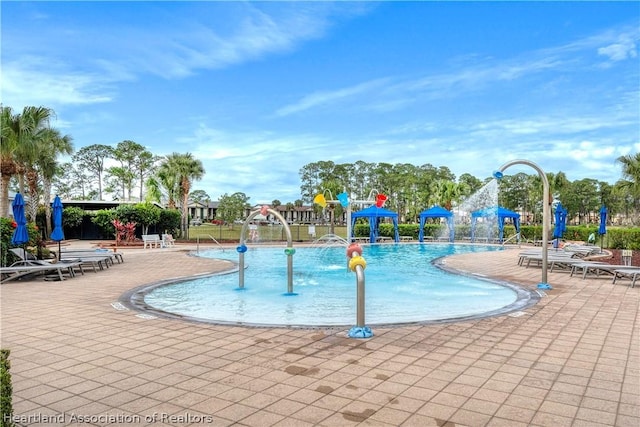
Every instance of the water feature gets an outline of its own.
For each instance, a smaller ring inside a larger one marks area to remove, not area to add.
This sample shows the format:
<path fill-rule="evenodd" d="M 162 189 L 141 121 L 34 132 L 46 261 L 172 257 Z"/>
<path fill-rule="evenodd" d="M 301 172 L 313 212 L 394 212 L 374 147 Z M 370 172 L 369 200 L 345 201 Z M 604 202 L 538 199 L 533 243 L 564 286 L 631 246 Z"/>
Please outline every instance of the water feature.
<path fill-rule="evenodd" d="M 462 227 L 456 227 L 460 230 L 464 230 L 462 238 L 471 239 L 471 232 L 472 212 L 498 207 L 498 180 L 492 179 L 486 183 L 475 193 L 459 204 L 455 211 L 454 222 Z M 482 218 L 477 225 L 476 232 L 476 236 L 488 240 L 497 235 L 497 214 L 493 216 L 489 215 Z"/>
<path fill-rule="evenodd" d="M 134 293 L 135 300 L 161 314 L 172 313 L 177 316 L 206 322 L 256 325 L 321 327 L 352 325 L 355 319 L 356 305 L 355 276 L 346 268 L 345 247 L 337 245 L 333 247 L 297 248 L 294 275 L 296 296 L 283 296 L 284 281 L 287 275 L 282 248 L 249 248 L 245 254 L 248 267 L 245 273 L 245 289 L 241 292 L 237 291 L 237 273 L 190 280 L 170 285 L 145 288 Z M 489 314 L 500 314 L 519 309 L 536 301 L 531 293 L 509 285 L 446 272 L 434 265 L 431 261 L 450 254 L 498 250 L 496 246 L 436 244 L 406 245 L 372 245 L 363 247 L 366 260 L 366 295 L 367 325 L 398 324 L 472 318 Z M 211 250 L 201 252 L 201 256 L 234 260 L 234 255 L 228 251 Z"/>

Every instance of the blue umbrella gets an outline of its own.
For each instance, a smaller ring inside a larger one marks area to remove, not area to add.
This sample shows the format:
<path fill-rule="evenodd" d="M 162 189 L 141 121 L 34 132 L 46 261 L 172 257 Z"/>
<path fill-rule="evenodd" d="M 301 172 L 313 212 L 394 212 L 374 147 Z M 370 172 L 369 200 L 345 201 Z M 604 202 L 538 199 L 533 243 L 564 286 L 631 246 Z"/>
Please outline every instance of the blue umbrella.
<path fill-rule="evenodd" d="M 60 241 L 64 240 L 64 236 L 62 224 L 63 206 L 60 199 L 58 195 L 55 196 L 52 206 L 53 212 L 53 224 L 54 228 L 50 236 L 51 240 L 57 241 L 59 245 L 59 249 L 58 254 L 60 260 L 61 258 L 61 254 Z"/>
<path fill-rule="evenodd" d="M 555 246 L 557 250 L 559 244 L 559 240 L 562 236 L 566 229 L 566 218 L 567 212 L 565 208 L 563 207 L 561 203 L 558 203 L 555 213 L 555 225 L 553 234 L 553 238 L 557 240 Z"/>
<path fill-rule="evenodd" d="M 20 193 L 16 193 L 12 206 L 13 216 L 17 226 L 12 235 L 11 244 L 15 246 L 19 246 L 29 242 L 29 236 L 27 228 L 27 222 L 25 214 L 25 205 L 23 197 Z M 26 260 L 26 250 L 23 245 L 24 255 Z"/>
<path fill-rule="evenodd" d="M 606 226 L 607 212 L 607 208 L 603 205 L 600 210 L 600 223 L 598 231 L 598 234 L 602 236 L 607 233 L 606 232 Z M 601 250 L 602 252 L 603 242 L 603 237 L 601 237 Z"/>

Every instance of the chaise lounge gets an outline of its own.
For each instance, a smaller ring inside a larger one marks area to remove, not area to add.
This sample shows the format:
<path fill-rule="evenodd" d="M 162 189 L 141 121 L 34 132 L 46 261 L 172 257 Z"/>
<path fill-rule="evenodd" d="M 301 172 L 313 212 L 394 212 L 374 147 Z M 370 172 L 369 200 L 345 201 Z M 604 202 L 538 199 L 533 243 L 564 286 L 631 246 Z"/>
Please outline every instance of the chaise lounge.
<path fill-rule="evenodd" d="M 64 280 L 65 273 L 71 277 L 75 277 L 75 268 L 79 267 L 83 275 L 84 273 L 82 269 L 81 262 L 70 262 L 68 263 L 62 263 L 52 264 L 48 263 L 29 265 L 12 265 L 8 267 L 2 267 L 0 270 L 0 283 L 3 283 L 33 274 L 52 272 L 56 273 L 59 280 Z"/>
<path fill-rule="evenodd" d="M 631 281 L 630 286 L 631 288 L 635 287 L 636 280 L 640 277 L 640 268 L 631 268 L 627 267 L 625 268 L 619 268 L 614 270 L 614 274 L 613 283 L 616 283 L 617 279 L 625 277 L 629 278 Z"/>

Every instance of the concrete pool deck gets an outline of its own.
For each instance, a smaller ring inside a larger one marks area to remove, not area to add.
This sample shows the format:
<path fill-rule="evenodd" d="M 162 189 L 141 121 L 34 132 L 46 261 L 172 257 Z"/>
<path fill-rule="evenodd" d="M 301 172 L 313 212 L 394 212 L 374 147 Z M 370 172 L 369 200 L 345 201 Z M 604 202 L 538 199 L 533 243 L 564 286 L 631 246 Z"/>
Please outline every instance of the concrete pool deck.
<path fill-rule="evenodd" d="M 196 246 L 179 245 L 168 249 L 120 249 L 126 261 L 98 274 L 91 271 L 64 282 L 28 281 L 9 282 L 1 286 L 1 347 L 11 349 L 14 419 L 17 425 L 282 426 L 634 426 L 640 425 L 640 287 L 630 288 L 624 279 L 613 285 L 610 276 L 583 279 L 564 272 L 550 272 L 548 277 L 555 290 L 547 291 L 537 305 L 511 315 L 462 322 L 373 329 L 375 336 L 368 340 L 346 339 L 344 329 L 251 328 L 202 324 L 145 316 L 116 304 L 123 293 L 134 287 L 170 278 L 206 273 L 227 266 L 186 254 Z M 540 281 L 540 268 L 517 266 L 518 250 L 451 256 L 445 263 L 452 268 L 510 281 L 532 289 Z M 89 243 L 77 242 L 72 245 L 89 247 Z"/>

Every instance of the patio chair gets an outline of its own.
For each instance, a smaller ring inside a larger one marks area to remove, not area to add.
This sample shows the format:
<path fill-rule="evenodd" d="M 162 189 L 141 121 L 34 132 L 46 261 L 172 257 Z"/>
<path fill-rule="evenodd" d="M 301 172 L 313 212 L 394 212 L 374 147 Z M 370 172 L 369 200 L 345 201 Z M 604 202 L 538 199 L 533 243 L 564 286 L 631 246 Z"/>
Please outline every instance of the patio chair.
<path fill-rule="evenodd" d="M 163 246 L 166 247 L 175 247 L 175 240 L 171 234 L 162 234 L 162 238 Z"/>

